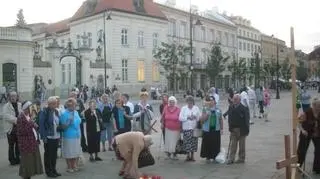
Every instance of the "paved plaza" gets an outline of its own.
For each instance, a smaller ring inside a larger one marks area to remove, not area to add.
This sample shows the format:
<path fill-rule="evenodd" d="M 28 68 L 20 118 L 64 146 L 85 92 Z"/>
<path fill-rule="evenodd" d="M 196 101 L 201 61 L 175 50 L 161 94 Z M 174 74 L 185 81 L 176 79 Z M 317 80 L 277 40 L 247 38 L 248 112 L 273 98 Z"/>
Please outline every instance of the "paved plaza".
<path fill-rule="evenodd" d="M 267 123 L 259 119 L 255 119 L 255 124 L 251 126 L 250 136 L 247 139 L 247 160 L 245 164 L 226 165 L 224 164 L 207 164 L 204 159 L 200 159 L 199 152 L 196 155 L 196 162 L 192 163 L 184 163 L 184 156 L 180 156 L 178 161 L 172 161 L 164 160 L 163 145 L 160 145 L 161 139 L 161 133 L 153 133 L 155 145 L 151 146 L 153 154 L 156 159 L 156 163 L 154 166 L 141 169 L 144 173 L 162 176 L 165 179 L 248 179 L 283 178 L 284 170 L 279 171 L 274 167 L 277 160 L 284 158 L 284 148 L 283 135 L 291 133 L 291 93 L 281 93 L 281 100 L 277 100 L 273 99 L 269 119 L 272 121 Z M 64 175 L 60 179 L 74 178 L 85 179 L 121 179 L 117 175 L 119 169 L 121 165 L 119 161 L 114 161 L 114 152 L 103 152 L 99 155 L 104 159 L 102 162 L 91 163 L 87 162 L 85 167 L 82 171 L 73 174 L 69 174 L 65 172 L 66 163 L 63 159 L 58 159 L 58 171 Z M 10 178 L 18 178 L 18 166 L 13 167 L 8 165 L 7 154 L 7 144 L 3 137 L 0 141 L 0 179 Z M 227 151 L 229 140 L 229 134 L 227 125 L 224 128 L 224 133 L 222 137 L 222 145 Z M 311 145 L 308 153 L 306 171 L 311 172 L 313 153 L 313 146 Z M 154 108 L 157 112 L 160 104 L 154 103 Z M 225 111 L 227 105 L 225 101 L 221 105 Z M 45 175 L 35 177 L 35 179 L 41 179 L 46 178 Z M 197 104 L 201 106 L 200 100 Z M 199 146 L 201 143 L 201 139 L 199 139 Z M 314 96 L 317 93 L 312 92 Z M 40 146 L 42 151 L 43 145 Z M 88 158 L 87 154 L 84 155 Z M 225 119 L 225 125 L 227 122 Z"/>

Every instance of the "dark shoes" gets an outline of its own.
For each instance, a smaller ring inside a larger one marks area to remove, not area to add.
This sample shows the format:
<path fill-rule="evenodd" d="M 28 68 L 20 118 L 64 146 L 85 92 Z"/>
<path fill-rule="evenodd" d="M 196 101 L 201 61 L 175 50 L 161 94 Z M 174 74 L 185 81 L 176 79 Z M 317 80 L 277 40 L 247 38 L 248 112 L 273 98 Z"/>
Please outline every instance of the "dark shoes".
<path fill-rule="evenodd" d="M 51 173 L 47 174 L 47 177 L 52 178 L 56 178 L 61 176 L 61 174 L 57 172 L 53 172 L 55 173 Z"/>
<path fill-rule="evenodd" d="M 13 161 L 11 162 L 10 163 L 11 166 L 19 165 L 20 163 L 20 161 Z"/>
<path fill-rule="evenodd" d="M 101 161 L 103 160 L 99 157 L 95 157 L 95 161 Z"/>
<path fill-rule="evenodd" d="M 99 157 L 95 157 L 95 159 L 92 155 L 89 160 L 90 160 L 90 162 L 98 161 L 102 161 L 103 160 Z"/>

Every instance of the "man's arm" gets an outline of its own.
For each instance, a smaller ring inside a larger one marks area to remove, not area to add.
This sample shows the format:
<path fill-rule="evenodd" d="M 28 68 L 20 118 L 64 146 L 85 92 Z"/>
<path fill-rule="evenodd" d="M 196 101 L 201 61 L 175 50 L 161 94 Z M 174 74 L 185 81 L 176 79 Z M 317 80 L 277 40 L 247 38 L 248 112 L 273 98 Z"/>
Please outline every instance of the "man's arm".
<path fill-rule="evenodd" d="M 4 105 L 3 110 L 4 117 L 5 121 L 9 122 L 7 123 L 16 124 L 17 122 L 17 117 L 13 115 L 10 114 L 10 108 L 9 103 L 8 103 Z"/>

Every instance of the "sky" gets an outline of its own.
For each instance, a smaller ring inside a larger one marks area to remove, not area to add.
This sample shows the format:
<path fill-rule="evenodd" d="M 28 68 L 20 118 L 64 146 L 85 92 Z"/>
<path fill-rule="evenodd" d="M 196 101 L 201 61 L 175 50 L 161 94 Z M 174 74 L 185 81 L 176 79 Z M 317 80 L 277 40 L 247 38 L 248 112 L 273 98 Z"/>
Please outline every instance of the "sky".
<path fill-rule="evenodd" d="M 197 5 L 200 10 L 210 9 L 214 7 L 218 7 L 220 13 L 226 11 L 228 15 L 239 15 L 251 21 L 252 25 L 263 33 L 274 36 L 286 41 L 287 46 L 290 46 L 290 27 L 294 27 L 295 35 L 295 49 L 301 49 L 307 53 L 311 52 L 315 45 L 320 45 L 320 16 L 316 15 L 320 6 L 320 0 L 191 0 L 192 5 Z M 1 4 L 0 9 L 0 26 L 10 26 L 15 24 L 16 20 L 16 15 L 19 9 L 23 9 L 24 11 L 25 20 L 29 23 L 45 22 L 50 23 L 55 22 L 72 16 L 84 1 L 85 0 L 0 0 Z M 176 0 L 177 6 L 186 8 L 190 8 L 190 0 Z M 167 0 L 154 0 L 160 2 L 164 2 Z"/>

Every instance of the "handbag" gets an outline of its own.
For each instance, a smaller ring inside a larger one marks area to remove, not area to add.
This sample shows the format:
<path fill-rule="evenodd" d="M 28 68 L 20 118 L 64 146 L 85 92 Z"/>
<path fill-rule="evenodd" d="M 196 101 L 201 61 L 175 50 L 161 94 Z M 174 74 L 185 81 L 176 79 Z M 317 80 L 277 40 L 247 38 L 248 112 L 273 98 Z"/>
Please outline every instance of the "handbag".
<path fill-rule="evenodd" d="M 138 160 L 138 168 L 141 168 L 154 165 L 155 164 L 155 160 L 150 151 L 148 148 L 146 148 L 142 150 L 139 155 Z"/>
<path fill-rule="evenodd" d="M 193 130 L 193 136 L 199 138 L 197 137 L 202 137 L 202 126 L 200 121 L 198 121 L 197 124 L 196 128 Z"/>
<path fill-rule="evenodd" d="M 183 140 L 180 138 L 177 142 L 176 149 L 175 153 L 178 154 L 186 154 L 188 153 L 184 151 L 183 146 Z"/>

